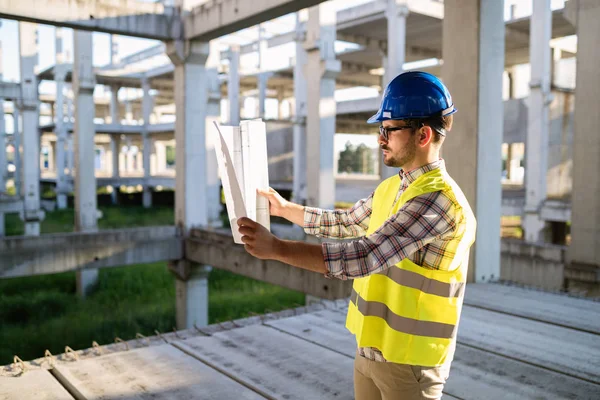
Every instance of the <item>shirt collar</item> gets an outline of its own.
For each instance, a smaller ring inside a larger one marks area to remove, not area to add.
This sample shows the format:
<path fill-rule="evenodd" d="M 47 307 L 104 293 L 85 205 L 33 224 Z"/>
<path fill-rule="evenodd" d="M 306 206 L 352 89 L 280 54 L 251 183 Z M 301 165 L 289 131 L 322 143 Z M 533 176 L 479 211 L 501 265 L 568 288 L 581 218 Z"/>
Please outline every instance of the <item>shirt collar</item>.
<path fill-rule="evenodd" d="M 438 168 L 444 170 L 445 170 L 445 163 L 443 159 L 439 159 L 431 163 L 414 169 L 409 171 L 405 171 L 400 168 L 399 175 L 403 184 L 407 185 L 413 183 L 417 178 L 426 173 Z"/>

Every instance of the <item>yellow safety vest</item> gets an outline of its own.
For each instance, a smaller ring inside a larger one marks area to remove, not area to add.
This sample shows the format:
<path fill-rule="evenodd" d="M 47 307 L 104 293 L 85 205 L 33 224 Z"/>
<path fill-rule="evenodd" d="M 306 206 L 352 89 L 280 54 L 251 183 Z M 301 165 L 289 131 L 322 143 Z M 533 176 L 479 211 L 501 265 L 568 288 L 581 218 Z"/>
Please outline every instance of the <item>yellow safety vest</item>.
<path fill-rule="evenodd" d="M 476 222 L 470 207 L 463 193 L 447 173 L 438 168 L 421 175 L 402 193 L 399 200 L 394 204 L 401 182 L 398 175 L 391 177 L 380 184 L 374 193 L 371 217 L 367 235 L 374 232 L 405 203 L 416 196 L 441 190 L 456 204 L 458 235 L 448 246 L 456 254 L 447 271 L 426 269 L 406 259 L 382 272 L 354 280 L 346 322 L 346 326 L 356 337 L 358 347 L 374 347 L 381 351 L 387 361 L 396 363 L 432 367 L 442 365 L 453 358 L 467 275 L 469 250 L 475 239 Z"/>

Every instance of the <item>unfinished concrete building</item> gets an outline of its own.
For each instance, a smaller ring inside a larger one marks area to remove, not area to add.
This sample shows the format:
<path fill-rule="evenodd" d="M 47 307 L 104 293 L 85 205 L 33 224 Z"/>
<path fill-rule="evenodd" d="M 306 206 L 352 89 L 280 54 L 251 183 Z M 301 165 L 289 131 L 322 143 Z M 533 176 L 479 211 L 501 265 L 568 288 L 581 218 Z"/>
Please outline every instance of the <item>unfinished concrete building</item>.
<path fill-rule="evenodd" d="M 20 82 L 0 82 L 0 110 L 14 127 L 9 133 L 0 122 L 0 237 L 3 233 L 5 213 L 21 213 L 26 236 L 0 238 L 0 278 L 77 270 L 81 296 L 96 278 L 98 268 L 167 260 L 177 279 L 177 325 L 181 332 L 128 343 L 142 359 L 157 358 L 180 373 L 181 385 L 168 386 L 169 377 L 144 367 L 116 344 L 52 359 L 52 375 L 34 362 L 13 367 L 34 369 L 25 382 L 6 381 L 9 396 L 30 384 L 33 392 L 87 398 L 114 378 L 116 372 L 98 359 L 125 360 L 129 374 L 139 373 L 154 382 L 150 390 L 167 399 L 185 386 L 213 398 L 228 398 L 241 391 L 253 398 L 351 398 L 351 343 L 343 348 L 332 339 L 343 326 L 343 311 L 350 286 L 281 264 L 251 258 L 220 228 L 220 186 L 210 131 L 213 121 L 236 126 L 241 119 L 262 118 L 267 122 L 271 186 L 291 192 L 296 202 L 330 209 L 338 201 L 353 202 L 369 194 L 393 169 L 379 166 L 376 176 L 349 177 L 337 173 L 334 142 L 337 133 L 375 134 L 365 121 L 378 108 L 382 87 L 402 70 L 423 69 L 440 76 L 449 87 L 459 112 L 443 153 L 450 173 L 463 188 L 478 218 L 478 237 L 472 251 L 466 317 L 458 372 L 447 388 L 448 398 L 504 398 L 507 392 L 522 398 L 600 395 L 598 303 L 494 284 L 500 280 L 556 291 L 564 290 L 589 296 L 600 296 L 600 135 L 598 51 L 600 4 L 594 0 L 533 0 L 531 8 L 520 9 L 514 0 L 378 0 L 346 2 L 317 0 L 252 2 L 229 0 L 140 2 L 97 0 L 79 4 L 65 0 L 12 2 L 0 0 L 0 17 L 19 20 Z M 213 266 L 286 287 L 326 300 L 302 310 L 208 327 L 206 276 Z M 98 231 L 97 189 L 104 186 L 118 204 L 120 191 L 140 190 L 144 207 L 152 204 L 153 192 L 175 189 L 175 220 L 173 226 Z M 122 59 L 113 45 L 109 63 L 94 67 L 92 31 L 152 39 L 157 43 Z M 65 208 L 72 191 L 76 218 L 73 234 L 39 235 L 45 209 Z M 37 71 L 36 23 L 55 26 L 55 64 Z M 315 370 L 319 351 L 342 370 L 334 388 L 324 387 L 325 372 L 311 374 L 289 386 L 295 370 Z M 212 357 L 207 348 L 244 337 L 266 356 L 232 352 L 222 359 Z M 523 240 L 501 239 L 501 216 L 521 216 Z M 284 377 L 274 374 L 274 358 L 298 351 L 305 353 Z M 537 348 L 529 332 L 550 333 L 545 352 Z M 41 201 L 40 184 L 55 186 L 56 202 Z M 370 95 L 352 99 L 337 99 L 340 92 L 359 88 Z M 42 81 L 55 82 L 54 93 L 40 95 L 37 85 Z M 121 382 L 112 394 L 139 392 L 133 385 Z M 493 346 L 504 335 L 520 337 L 518 343 Z M 278 235 L 298 237 L 302 232 L 274 226 Z M 64 53 L 65 35 L 73 35 L 72 57 Z M 83 382 L 80 371 L 94 372 L 98 379 Z M 536 384 L 518 378 L 527 374 L 539 378 Z M 256 36 L 251 39 L 235 37 L 241 30 Z M 507 328 L 486 342 L 481 336 Z M 202 393 L 203 378 L 215 384 Z M 13 185 L 17 195 L 3 194 Z"/>

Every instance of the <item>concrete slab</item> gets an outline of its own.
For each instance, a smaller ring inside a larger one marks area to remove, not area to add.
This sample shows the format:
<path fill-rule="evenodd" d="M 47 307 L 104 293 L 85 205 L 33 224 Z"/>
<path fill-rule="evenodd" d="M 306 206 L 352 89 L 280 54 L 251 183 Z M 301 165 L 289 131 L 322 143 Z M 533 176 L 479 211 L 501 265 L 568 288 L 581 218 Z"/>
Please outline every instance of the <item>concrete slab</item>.
<path fill-rule="evenodd" d="M 177 342 L 173 344 L 222 372 L 229 375 L 235 376 L 237 380 L 255 388 L 266 396 L 273 398 L 296 399 L 353 399 L 352 359 L 269 327 L 258 325 L 254 325 L 218 333 L 210 337 L 196 338 Z"/>
<path fill-rule="evenodd" d="M 519 316 L 585 331 L 596 334 L 600 334 L 600 303 L 589 300 L 516 287 L 497 284 L 468 284 L 465 296 L 465 304 Z"/>
<path fill-rule="evenodd" d="M 0 400 L 20 400 L 25 399 L 48 400 L 72 400 L 73 398 L 57 380 L 46 370 L 26 371 L 23 375 L 16 377 L 12 377 L 0 376 Z"/>
<path fill-rule="evenodd" d="M 151 398 L 156 400 L 165 399 L 263 399 L 258 394 L 246 388 L 172 346 L 167 344 L 158 346 L 132 350 L 58 365 L 54 373 L 64 386 L 70 387 L 75 395 L 87 399 L 125 399 L 130 400 Z"/>
<path fill-rule="evenodd" d="M 533 399 L 550 398 L 554 399 L 595 398 L 600 394 L 600 385 L 578 379 L 484 351 L 459 344 L 452 367 L 451 374 L 445 389 L 448 395 L 467 400 L 472 399 Z M 340 323 L 343 312 L 335 310 L 303 315 L 296 317 L 267 322 L 271 326 L 345 355 L 350 358 L 355 357 L 355 339 Z"/>
<path fill-rule="evenodd" d="M 552 370 L 600 384 L 600 336 L 544 323 L 467 306 L 463 310 L 458 339 L 461 343 L 521 360 Z"/>

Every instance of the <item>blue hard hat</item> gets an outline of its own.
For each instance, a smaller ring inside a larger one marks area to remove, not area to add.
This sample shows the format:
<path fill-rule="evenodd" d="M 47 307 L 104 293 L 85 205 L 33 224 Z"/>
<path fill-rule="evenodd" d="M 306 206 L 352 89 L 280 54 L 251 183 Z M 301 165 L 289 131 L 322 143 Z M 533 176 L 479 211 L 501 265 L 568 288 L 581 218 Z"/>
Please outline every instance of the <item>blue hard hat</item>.
<path fill-rule="evenodd" d="M 409 71 L 401 74 L 395 77 L 387 86 L 384 92 L 380 107 L 377 113 L 368 119 L 367 123 L 374 123 L 381 122 L 385 120 L 394 120 L 420 118 L 425 118 L 437 115 L 446 116 L 453 114 L 457 111 L 453 104 L 451 96 L 445 85 L 435 76 L 429 73 L 417 71 Z"/>

